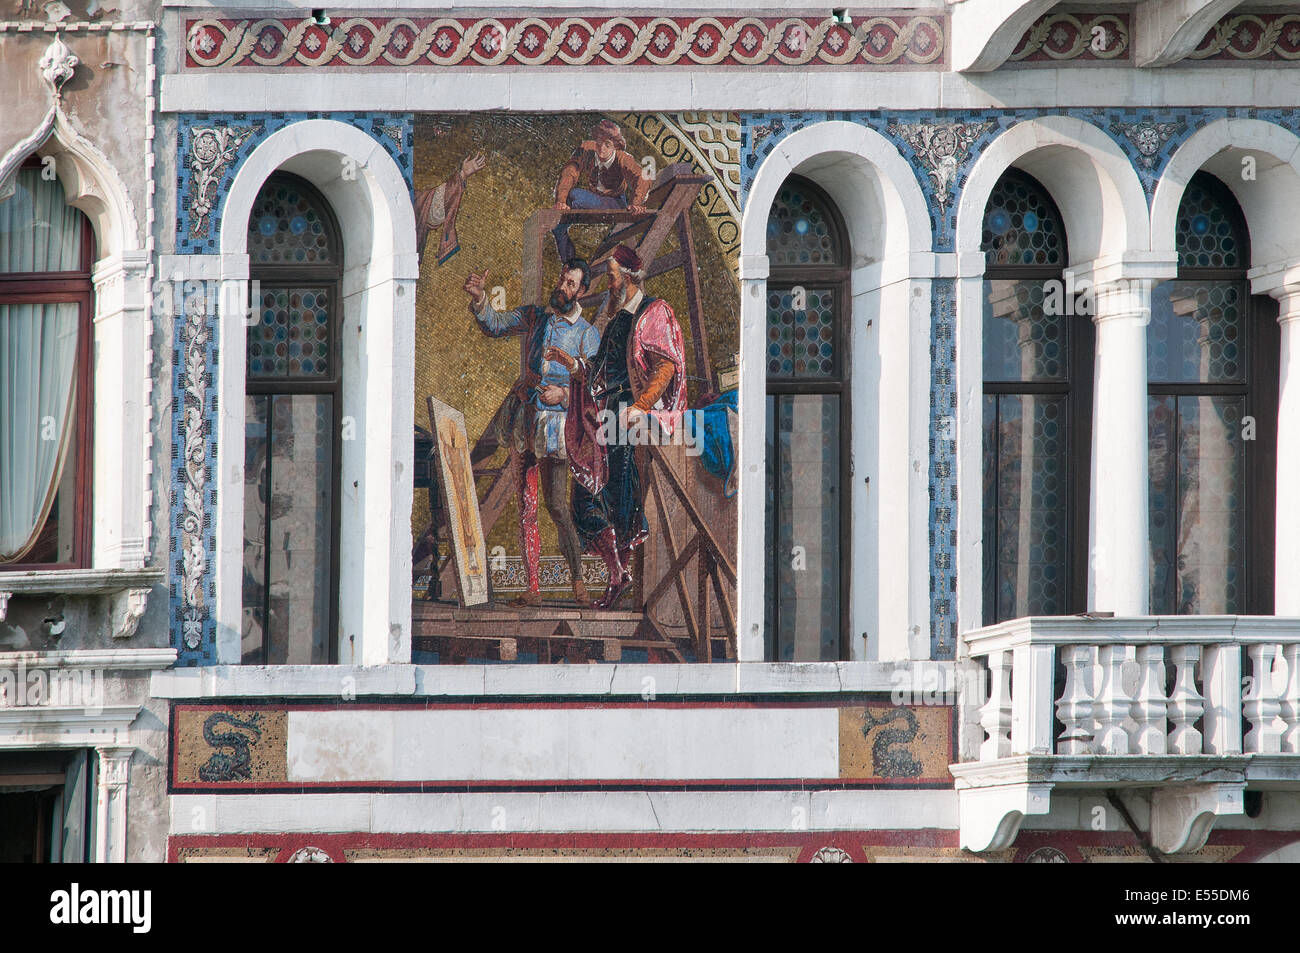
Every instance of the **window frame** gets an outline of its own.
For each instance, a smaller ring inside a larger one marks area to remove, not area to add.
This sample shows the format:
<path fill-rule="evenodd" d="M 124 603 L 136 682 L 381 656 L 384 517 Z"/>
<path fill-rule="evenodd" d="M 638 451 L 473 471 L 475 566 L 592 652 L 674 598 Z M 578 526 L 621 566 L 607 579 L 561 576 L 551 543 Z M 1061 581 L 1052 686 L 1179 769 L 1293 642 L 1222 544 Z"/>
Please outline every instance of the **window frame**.
<path fill-rule="evenodd" d="M 259 264 L 249 260 L 249 294 L 275 289 L 325 288 L 330 294 L 328 378 L 255 378 L 247 373 L 248 343 L 246 335 L 244 351 L 240 356 L 245 366 L 244 397 L 311 396 L 330 396 L 332 420 L 331 449 L 332 454 L 330 526 L 329 614 L 326 659 L 319 662 L 269 662 L 269 632 L 264 625 L 260 657 L 256 662 L 243 659 L 242 611 L 240 665 L 308 664 L 338 664 L 340 653 L 340 542 L 342 479 L 343 345 L 343 255 L 342 232 L 332 206 L 319 189 L 302 177 L 278 170 L 267 177 L 258 192 L 282 184 L 306 193 L 322 215 L 337 257 L 333 263 Z M 264 557 L 263 600 L 269 600 L 269 551 Z M 268 492 L 264 532 L 269 547 L 271 518 Z M 268 439 L 272 411 L 268 408 Z M 261 306 L 258 301 L 252 305 L 260 312 Z M 269 617 L 269 603 L 263 610 Z M 267 480 L 270 473 L 268 452 Z"/>
<path fill-rule="evenodd" d="M 65 201 L 65 206 L 75 209 L 82 219 L 80 266 L 77 270 L 54 272 L 0 272 L 0 305 L 69 303 L 78 305 L 77 350 L 74 367 L 75 402 L 73 410 L 75 417 L 75 452 L 72 559 L 64 562 L 37 562 L 25 561 L 0 564 L 0 576 L 7 573 L 85 569 L 91 566 L 93 530 L 93 392 L 93 349 L 95 292 L 93 274 L 97 248 L 93 226 L 88 216 Z M 33 155 L 16 172 L 43 169 L 42 163 Z"/>
<path fill-rule="evenodd" d="M 1238 268 L 1183 266 L 1176 230 L 1174 238 L 1179 261 L 1173 282 L 1234 282 L 1243 294 L 1243 326 L 1247 339 L 1244 347 L 1245 371 L 1242 383 L 1164 382 L 1151 380 L 1147 355 L 1147 397 L 1243 397 L 1243 416 L 1253 416 L 1256 422 L 1256 439 L 1243 441 L 1242 504 L 1245 510 L 1242 525 L 1242 571 L 1244 586 L 1241 614 L 1271 615 L 1274 611 L 1278 392 L 1280 349 L 1279 301 L 1269 296 L 1252 294 L 1248 274 L 1251 251 L 1249 226 L 1232 190 L 1216 176 L 1201 169 L 1188 183 L 1213 194 L 1234 220 L 1234 227 L 1243 244 Z M 1149 434 L 1150 407 L 1148 402 L 1147 417 Z M 1170 514 L 1177 521 L 1178 512 Z"/>
<path fill-rule="evenodd" d="M 1065 219 L 1049 190 L 1034 177 L 1015 167 L 1006 168 L 993 187 L 1008 175 L 1022 178 L 1044 195 L 1062 228 L 1062 265 L 989 265 L 983 241 L 980 251 L 986 262 L 981 281 L 980 374 L 981 378 L 980 439 L 981 485 L 989 451 L 983 440 L 983 396 L 1063 396 L 1066 401 L 1068 492 L 1071 497 L 1066 509 L 1067 604 L 1063 616 L 1087 611 L 1095 355 L 1095 316 L 1080 313 L 1081 296 L 1073 297 L 1066 320 L 1066 354 L 1064 378 L 1053 381 L 990 381 L 984 378 L 984 314 L 988 297 L 988 283 L 995 280 L 1045 283 L 1052 280 L 1060 282 L 1064 295 L 1069 259 Z M 989 569 L 990 544 L 996 557 L 996 538 L 991 543 L 985 530 L 986 513 L 981 518 L 981 624 L 986 626 L 1007 620 L 998 619 L 995 584 L 993 607 L 986 605 L 984 578 Z M 994 461 L 999 460 L 1000 427 L 995 425 Z M 998 508 L 995 493 L 994 527 L 998 526 Z M 986 203 L 981 224 L 988 218 L 988 207 Z M 997 419 L 1002 420 L 998 406 Z"/>
<path fill-rule="evenodd" d="M 791 174 L 782 182 L 781 189 L 791 185 L 810 193 L 827 214 L 839 251 L 840 265 L 770 265 L 765 294 L 787 291 L 799 285 L 828 287 L 836 294 L 834 366 L 833 377 L 824 379 L 770 379 L 764 355 L 765 397 L 837 395 L 840 399 L 839 420 L 840 463 L 839 574 L 839 632 L 838 661 L 851 660 L 852 594 L 852 433 L 851 328 L 852 305 L 851 288 L 851 245 L 843 216 L 834 200 L 816 184 L 798 174 Z M 776 636 L 780 626 L 780 602 L 775 592 L 765 594 L 764 656 L 767 662 L 778 662 Z M 767 556 L 774 579 L 780 558 L 774 548 Z M 779 509 L 780 494 L 778 481 L 773 488 L 774 512 Z M 765 622 L 770 613 L 773 624 L 770 633 Z M 767 328 L 764 324 L 765 350 Z"/>

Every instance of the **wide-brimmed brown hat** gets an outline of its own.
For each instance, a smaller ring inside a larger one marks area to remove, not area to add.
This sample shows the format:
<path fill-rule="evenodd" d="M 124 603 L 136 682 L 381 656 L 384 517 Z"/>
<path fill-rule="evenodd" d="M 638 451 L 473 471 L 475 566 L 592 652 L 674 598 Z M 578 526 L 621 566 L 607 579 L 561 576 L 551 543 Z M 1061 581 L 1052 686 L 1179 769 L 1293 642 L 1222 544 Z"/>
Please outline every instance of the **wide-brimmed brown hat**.
<path fill-rule="evenodd" d="M 619 126 L 611 120 L 606 119 L 599 122 L 594 131 L 594 139 L 598 141 L 604 139 L 610 141 L 619 149 L 626 150 L 626 141 Z"/>

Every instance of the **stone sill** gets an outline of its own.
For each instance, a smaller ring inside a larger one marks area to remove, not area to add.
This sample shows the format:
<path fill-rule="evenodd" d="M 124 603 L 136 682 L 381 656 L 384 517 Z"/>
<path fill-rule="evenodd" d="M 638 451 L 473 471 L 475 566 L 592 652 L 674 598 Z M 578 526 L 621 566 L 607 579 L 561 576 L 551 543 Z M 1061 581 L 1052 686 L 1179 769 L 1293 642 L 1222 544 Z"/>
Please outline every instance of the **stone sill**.
<path fill-rule="evenodd" d="M 959 791 L 1019 784 L 1050 784 L 1065 788 L 1151 787 L 1166 784 L 1248 783 L 1262 787 L 1300 789 L 1300 754 L 1238 754 L 1234 755 L 1137 755 L 1079 756 L 1034 755 L 949 765 Z"/>
<path fill-rule="evenodd" d="M 125 648 L 121 649 L 98 649 L 0 652 L 0 670 L 16 670 L 20 665 L 29 670 L 42 669 L 86 669 L 137 670 L 170 669 L 177 657 L 177 651 L 172 648 L 145 648 L 135 649 Z"/>
<path fill-rule="evenodd" d="M 956 663 L 952 662 L 860 662 L 812 663 L 731 663 L 556 665 L 393 665 L 369 667 L 347 666 L 217 666 L 174 669 L 152 675 L 151 695 L 172 699 L 275 697 L 297 698 L 547 696 L 630 697 L 726 696 L 776 694 L 903 693 L 903 704 L 955 704 Z"/>
<path fill-rule="evenodd" d="M 52 594 L 83 596 L 115 594 L 129 589 L 148 588 L 165 581 L 165 570 L 153 568 L 137 569 L 93 569 L 26 571 L 0 573 L 0 592 L 18 596 Z"/>

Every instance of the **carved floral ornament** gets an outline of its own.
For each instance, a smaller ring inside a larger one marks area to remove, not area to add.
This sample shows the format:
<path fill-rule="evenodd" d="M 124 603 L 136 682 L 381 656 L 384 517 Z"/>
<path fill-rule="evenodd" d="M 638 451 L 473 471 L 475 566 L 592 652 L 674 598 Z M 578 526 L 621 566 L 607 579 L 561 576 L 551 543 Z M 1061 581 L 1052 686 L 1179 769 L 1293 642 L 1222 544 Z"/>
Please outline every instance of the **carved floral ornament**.
<path fill-rule="evenodd" d="M 42 77 L 52 90 L 56 101 L 60 100 L 62 86 L 73 77 L 80 60 L 63 42 L 60 37 L 56 37 L 43 54 L 38 64 Z"/>
<path fill-rule="evenodd" d="M 895 123 L 888 126 L 888 133 L 907 142 L 932 181 L 936 203 L 945 213 L 953 195 L 953 189 L 960 166 L 969 158 L 972 145 L 986 132 L 994 126 L 993 121 L 964 123 Z"/>

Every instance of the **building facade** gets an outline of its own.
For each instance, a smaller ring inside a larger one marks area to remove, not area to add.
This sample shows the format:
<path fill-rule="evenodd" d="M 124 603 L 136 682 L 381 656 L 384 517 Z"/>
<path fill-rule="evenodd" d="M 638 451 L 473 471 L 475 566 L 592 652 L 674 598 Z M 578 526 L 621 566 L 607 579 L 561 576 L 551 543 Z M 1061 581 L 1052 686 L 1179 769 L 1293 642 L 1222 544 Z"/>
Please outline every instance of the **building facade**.
<path fill-rule="evenodd" d="M 0 126 L 0 450 L 0 794 L 8 821 L 0 848 L 15 859 L 335 861 L 570 858 L 1049 862 L 1294 859 L 1300 851 L 1300 309 L 1300 17 L 1284 4 L 950 2 L 849 9 L 627 8 L 600 1 L 511 7 L 311 9 L 288 4 L 16 2 L 0 24 L 4 73 L 16 95 Z"/>

